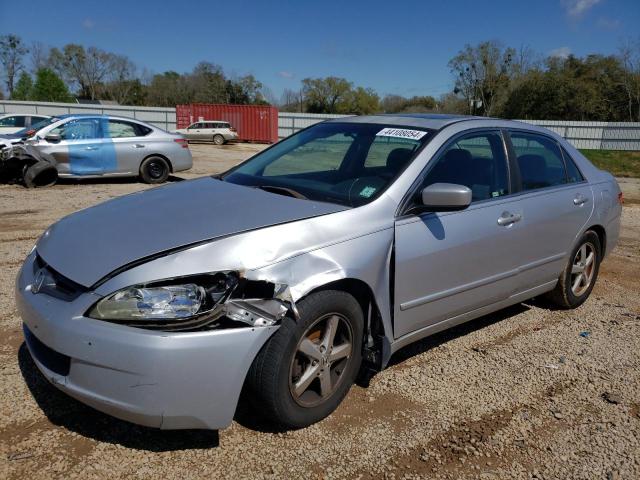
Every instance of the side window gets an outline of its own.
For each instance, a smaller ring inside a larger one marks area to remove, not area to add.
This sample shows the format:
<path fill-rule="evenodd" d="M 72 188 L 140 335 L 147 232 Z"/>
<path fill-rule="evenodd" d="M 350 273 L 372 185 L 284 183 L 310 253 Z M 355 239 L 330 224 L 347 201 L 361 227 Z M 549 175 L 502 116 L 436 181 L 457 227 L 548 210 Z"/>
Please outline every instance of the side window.
<path fill-rule="evenodd" d="M 540 135 L 516 132 L 510 134 L 521 176 L 523 191 L 562 185 L 567 182 L 564 164 L 560 148 L 554 140 Z"/>
<path fill-rule="evenodd" d="M 230 124 L 226 123 L 221 123 L 220 125 L 219 123 L 219 128 L 229 129 L 230 128 Z"/>
<path fill-rule="evenodd" d="M 133 137 L 140 136 L 134 124 L 128 122 L 117 120 L 108 120 L 108 133 L 104 136 L 111 138 L 122 138 Z"/>
<path fill-rule="evenodd" d="M 100 138 L 99 119 L 79 119 L 70 121 L 52 130 L 50 133 L 59 134 L 62 140 L 74 140 L 95 139 Z"/>
<path fill-rule="evenodd" d="M 422 185 L 422 189 L 434 183 L 452 183 L 466 186 L 472 190 L 472 201 L 480 201 L 502 196 L 508 194 L 508 174 L 507 163 L 501 135 L 496 132 L 477 132 L 457 139 L 448 146 L 435 161 L 434 167 L 428 172 Z"/>
<path fill-rule="evenodd" d="M 12 116 L 1 119 L 0 120 L 0 127 L 19 127 L 21 128 L 25 126 L 25 117 L 23 116 Z"/>
<path fill-rule="evenodd" d="M 190 129 L 197 129 L 201 128 L 201 124 L 200 123 L 196 123 L 191 125 L 187 128 Z"/>
<path fill-rule="evenodd" d="M 565 161 L 565 165 L 567 170 L 567 179 L 569 183 L 575 183 L 583 181 L 584 177 L 578 169 L 573 159 L 563 147 L 562 152 Z"/>

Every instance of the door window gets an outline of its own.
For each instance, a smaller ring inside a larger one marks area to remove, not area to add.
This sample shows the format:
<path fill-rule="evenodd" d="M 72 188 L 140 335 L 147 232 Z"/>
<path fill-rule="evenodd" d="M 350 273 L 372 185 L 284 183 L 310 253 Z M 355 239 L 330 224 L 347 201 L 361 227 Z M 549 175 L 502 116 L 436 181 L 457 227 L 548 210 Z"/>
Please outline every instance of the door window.
<path fill-rule="evenodd" d="M 563 147 L 562 151 L 567 171 L 567 181 L 570 183 L 574 183 L 583 182 L 584 178 L 573 160 Z"/>
<path fill-rule="evenodd" d="M 25 125 L 25 116 L 11 116 L 0 119 L 0 127 L 16 127 L 23 128 Z"/>
<path fill-rule="evenodd" d="M 522 182 L 522 187 L 524 191 L 561 185 L 567 183 L 567 178 L 561 151 L 557 143 L 552 139 L 541 135 L 516 132 L 512 132 L 510 136 L 516 156 Z"/>
<path fill-rule="evenodd" d="M 123 138 L 140 136 L 140 132 L 138 130 L 135 125 L 129 122 L 117 120 L 108 120 L 108 132 L 107 136 L 111 138 Z"/>
<path fill-rule="evenodd" d="M 59 134 L 62 140 L 75 140 L 96 139 L 101 138 L 100 129 L 100 120 L 96 118 L 90 118 L 88 119 L 79 119 L 70 121 L 53 129 L 50 133 Z"/>
<path fill-rule="evenodd" d="M 508 172 L 505 152 L 501 135 L 497 132 L 478 132 L 461 137 L 452 142 L 436 160 L 434 166 L 427 174 L 420 190 L 434 183 L 449 183 L 467 186 L 472 192 L 472 201 L 480 201 L 502 196 L 508 194 Z"/>

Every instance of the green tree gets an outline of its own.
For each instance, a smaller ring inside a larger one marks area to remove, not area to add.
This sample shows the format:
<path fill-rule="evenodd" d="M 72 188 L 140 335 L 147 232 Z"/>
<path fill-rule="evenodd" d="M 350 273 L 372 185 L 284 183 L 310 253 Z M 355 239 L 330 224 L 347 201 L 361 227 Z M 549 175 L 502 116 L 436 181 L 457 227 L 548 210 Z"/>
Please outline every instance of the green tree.
<path fill-rule="evenodd" d="M 32 99 L 38 101 L 63 102 L 69 102 L 73 100 L 73 98 L 63 80 L 50 69 L 47 68 L 39 69 L 36 75 L 36 81 L 33 90 Z"/>
<path fill-rule="evenodd" d="M 343 78 L 333 77 L 328 77 L 324 78 L 307 78 L 302 81 L 302 88 L 308 113 L 349 113 L 349 98 L 352 88 L 352 83 Z"/>
<path fill-rule="evenodd" d="M 380 99 L 376 92 L 370 88 L 357 87 L 357 88 L 351 91 L 349 101 L 349 113 L 360 115 L 372 114 L 378 112 L 380 108 Z"/>
<path fill-rule="evenodd" d="M 31 100 L 33 89 L 33 82 L 31 76 L 27 72 L 23 72 L 17 82 L 14 89 L 13 93 L 11 97 L 12 100 Z"/>

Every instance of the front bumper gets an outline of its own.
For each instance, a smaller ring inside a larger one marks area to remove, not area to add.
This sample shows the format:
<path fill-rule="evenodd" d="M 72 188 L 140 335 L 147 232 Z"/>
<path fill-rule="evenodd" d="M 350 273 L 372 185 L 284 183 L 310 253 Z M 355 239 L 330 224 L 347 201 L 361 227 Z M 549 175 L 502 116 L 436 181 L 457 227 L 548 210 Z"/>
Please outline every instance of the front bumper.
<path fill-rule="evenodd" d="M 16 281 L 16 303 L 24 324 L 26 343 L 37 367 L 53 385 L 82 402 L 110 415 L 138 424 L 165 429 L 205 428 L 210 429 L 223 429 L 231 423 L 246 374 L 256 354 L 278 327 L 241 328 L 206 332 L 173 333 L 142 330 L 87 318 L 82 315 L 99 297 L 93 293 L 84 293 L 70 303 L 42 293 L 32 294 L 34 252 L 25 261 Z"/>

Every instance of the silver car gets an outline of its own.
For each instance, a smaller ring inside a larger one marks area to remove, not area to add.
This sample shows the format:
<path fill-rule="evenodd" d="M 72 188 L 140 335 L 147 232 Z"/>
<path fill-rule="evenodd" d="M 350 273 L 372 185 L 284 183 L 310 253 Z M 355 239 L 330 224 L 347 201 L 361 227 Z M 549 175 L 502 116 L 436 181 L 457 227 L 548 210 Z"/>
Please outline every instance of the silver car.
<path fill-rule="evenodd" d="M 210 120 L 194 122 L 185 129 L 179 129 L 174 132 L 184 136 L 187 140 L 211 141 L 217 145 L 222 145 L 230 141 L 237 140 L 238 136 L 237 130 L 228 123 L 230 122 Z"/>
<path fill-rule="evenodd" d="M 192 157 L 185 139 L 179 135 L 170 133 L 148 124 L 125 117 L 98 115 L 61 115 L 58 121 L 38 130 L 36 134 L 25 142 L 27 151 L 37 158 L 48 162 L 56 166 L 59 177 L 80 177 L 84 178 L 122 176 L 138 176 L 146 183 L 164 183 L 171 173 L 190 169 L 192 165 Z"/>
<path fill-rule="evenodd" d="M 327 416 L 339 405 L 359 373 L 380 371 L 397 350 L 426 336 L 542 294 L 561 308 L 576 308 L 588 298 L 596 280 L 600 263 L 618 242 L 622 198 L 613 176 L 596 168 L 565 140 L 548 130 L 517 122 L 482 118 L 427 115 L 346 117 L 318 124 L 285 139 L 224 174 L 190 181 L 116 199 L 64 218 L 46 230 L 28 256 L 17 279 L 16 294 L 26 342 L 37 367 L 57 388 L 102 411 L 133 422 L 165 429 L 197 428 L 220 429 L 231 423 L 243 385 L 256 410 L 286 429 L 304 427 Z"/>

